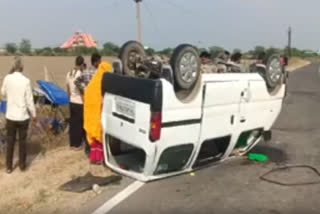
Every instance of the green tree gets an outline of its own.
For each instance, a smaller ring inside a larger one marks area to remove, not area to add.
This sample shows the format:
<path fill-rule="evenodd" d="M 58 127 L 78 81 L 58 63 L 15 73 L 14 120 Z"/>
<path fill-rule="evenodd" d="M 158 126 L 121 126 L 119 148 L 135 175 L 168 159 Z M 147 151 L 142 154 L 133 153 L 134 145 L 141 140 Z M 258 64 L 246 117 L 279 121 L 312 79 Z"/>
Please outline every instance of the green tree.
<path fill-rule="evenodd" d="M 241 49 L 237 48 L 236 47 L 233 51 L 233 53 L 242 53 Z"/>
<path fill-rule="evenodd" d="M 172 55 L 173 51 L 173 49 L 171 48 L 166 48 L 158 52 L 158 54 L 168 56 L 168 57 Z"/>
<path fill-rule="evenodd" d="M 5 46 L 6 52 L 10 54 L 15 54 L 17 52 L 18 48 L 16 44 L 14 43 L 7 43 Z"/>
<path fill-rule="evenodd" d="M 54 49 L 53 47 L 53 51 L 55 55 L 62 56 L 60 55 L 64 56 L 62 55 L 67 55 L 68 51 L 65 49 L 63 49 L 59 47 L 55 47 Z"/>
<path fill-rule="evenodd" d="M 20 41 L 19 49 L 21 53 L 29 55 L 27 54 L 31 54 L 31 47 L 32 49 L 31 41 L 27 39 L 22 39 L 21 43 Z"/>
<path fill-rule="evenodd" d="M 319 55 L 314 51 L 312 50 L 304 50 L 304 53 L 305 57 L 315 57 Z"/>
<path fill-rule="evenodd" d="M 266 58 L 268 58 L 272 55 L 277 54 L 282 54 L 283 52 L 283 50 L 277 48 L 271 47 L 265 50 L 266 56 Z"/>
<path fill-rule="evenodd" d="M 51 47 L 46 47 L 42 49 L 42 54 L 40 55 L 47 56 L 53 56 L 54 54 L 54 53 Z"/>
<path fill-rule="evenodd" d="M 149 47 L 145 50 L 147 55 L 150 56 L 154 55 L 156 53 L 155 49 Z"/>
<path fill-rule="evenodd" d="M 252 52 L 251 50 L 251 55 L 255 58 L 256 58 L 262 53 L 266 51 L 266 49 L 262 46 L 256 46 Z"/>
<path fill-rule="evenodd" d="M 319 55 L 315 52 L 311 50 L 301 50 L 297 48 L 292 48 L 291 51 L 292 56 L 301 57 L 303 58 L 308 57 L 314 57 Z"/>
<path fill-rule="evenodd" d="M 52 48 L 50 47 L 46 47 L 42 48 L 39 48 L 34 50 L 34 54 L 40 56 L 63 56 L 68 55 L 68 50 L 62 49 L 59 47 Z M 90 52 L 86 50 L 84 51 L 78 51 L 81 52 Z"/>
<path fill-rule="evenodd" d="M 218 54 L 224 51 L 224 48 L 217 46 L 211 46 L 213 47 L 209 47 L 209 53 L 210 53 L 212 58 L 216 58 Z"/>
<path fill-rule="evenodd" d="M 34 49 L 34 53 L 36 56 L 40 56 L 42 52 L 42 49 L 40 48 L 36 49 Z"/>
<path fill-rule="evenodd" d="M 108 43 L 103 44 L 102 54 L 108 56 L 114 56 L 118 55 L 120 51 L 120 47 L 117 45 L 111 42 L 106 42 Z"/>
<path fill-rule="evenodd" d="M 99 51 L 95 48 L 80 47 L 76 47 L 73 52 L 75 55 L 90 55 L 97 52 Z"/>
<path fill-rule="evenodd" d="M 199 55 L 200 54 L 203 52 L 207 52 L 209 51 L 205 48 L 198 48 Z"/>

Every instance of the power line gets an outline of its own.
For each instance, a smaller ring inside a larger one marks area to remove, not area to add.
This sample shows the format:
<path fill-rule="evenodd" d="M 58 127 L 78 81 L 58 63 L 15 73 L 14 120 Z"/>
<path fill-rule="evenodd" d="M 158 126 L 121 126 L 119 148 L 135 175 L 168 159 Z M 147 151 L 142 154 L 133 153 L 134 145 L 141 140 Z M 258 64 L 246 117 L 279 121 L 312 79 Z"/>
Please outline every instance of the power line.
<path fill-rule="evenodd" d="M 142 0 L 132 0 L 136 3 L 136 7 L 137 13 L 136 11 L 137 17 L 137 23 L 138 39 L 141 44 L 142 42 L 142 29 L 141 12 L 141 3 L 144 1 Z M 171 1 L 167 0 L 161 0 L 166 2 L 173 7 L 179 10 L 189 14 L 193 12 Z M 158 31 L 157 25 L 150 9 L 146 3 L 145 4 L 146 8 L 150 16 L 154 23 L 154 28 L 155 26 L 156 31 Z"/>
<path fill-rule="evenodd" d="M 157 22 L 154 16 L 153 15 L 151 10 L 148 4 L 147 5 L 147 1 L 145 1 L 144 3 L 144 7 L 145 6 L 148 13 L 151 19 L 153 27 L 154 27 L 155 31 L 157 34 L 158 35 L 160 35 L 161 34 L 159 29 L 158 26 Z"/>
<path fill-rule="evenodd" d="M 114 0 L 111 4 L 106 5 L 106 7 L 110 8 L 111 6 L 111 8 L 115 7 L 118 3 L 118 0 Z"/>
<path fill-rule="evenodd" d="M 168 0 L 160 0 L 163 1 L 167 2 L 170 6 L 175 8 L 179 10 L 184 13 L 186 12 L 189 13 L 193 13 L 193 11 L 191 11 L 191 10 L 180 5 L 175 2 Z"/>

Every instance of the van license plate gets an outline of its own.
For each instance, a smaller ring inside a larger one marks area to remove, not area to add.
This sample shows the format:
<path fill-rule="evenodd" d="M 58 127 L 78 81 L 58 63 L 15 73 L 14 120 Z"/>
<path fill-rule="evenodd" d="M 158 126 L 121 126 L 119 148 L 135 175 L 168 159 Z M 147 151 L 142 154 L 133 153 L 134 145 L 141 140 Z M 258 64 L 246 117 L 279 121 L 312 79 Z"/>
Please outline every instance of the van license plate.
<path fill-rule="evenodd" d="M 116 112 L 125 116 L 129 117 L 133 119 L 135 119 L 135 103 L 125 99 L 116 98 Z"/>

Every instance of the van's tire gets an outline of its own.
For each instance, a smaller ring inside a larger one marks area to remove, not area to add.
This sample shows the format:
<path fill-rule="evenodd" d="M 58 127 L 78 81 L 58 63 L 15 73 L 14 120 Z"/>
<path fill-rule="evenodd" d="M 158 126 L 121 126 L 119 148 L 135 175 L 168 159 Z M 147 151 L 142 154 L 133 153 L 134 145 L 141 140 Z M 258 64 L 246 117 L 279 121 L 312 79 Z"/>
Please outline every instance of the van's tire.
<path fill-rule="evenodd" d="M 267 61 L 266 69 L 265 78 L 266 83 L 271 93 L 272 92 L 281 86 L 284 80 L 284 68 L 282 64 L 281 57 L 278 55 L 271 55 Z"/>
<path fill-rule="evenodd" d="M 174 51 L 170 61 L 171 67 L 172 67 L 174 76 L 175 84 L 178 89 L 189 90 L 193 88 L 199 78 L 200 74 L 201 74 L 200 69 L 200 59 L 198 51 L 194 46 L 187 44 L 182 44 L 177 47 Z"/>
<path fill-rule="evenodd" d="M 122 46 L 120 50 L 119 59 L 121 60 L 123 67 L 123 72 L 125 75 L 132 76 L 136 76 L 135 68 L 135 64 L 133 61 L 138 57 L 145 57 L 146 55 L 144 48 L 142 44 L 136 41 L 128 41 Z"/>

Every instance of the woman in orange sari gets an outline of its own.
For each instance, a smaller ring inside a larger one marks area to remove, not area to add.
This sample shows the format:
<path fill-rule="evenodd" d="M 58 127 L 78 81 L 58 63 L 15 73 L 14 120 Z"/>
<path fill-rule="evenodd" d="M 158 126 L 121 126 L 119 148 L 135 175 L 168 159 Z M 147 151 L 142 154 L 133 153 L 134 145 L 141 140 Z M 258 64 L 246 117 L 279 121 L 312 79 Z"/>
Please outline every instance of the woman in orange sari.
<path fill-rule="evenodd" d="M 104 73 L 108 72 L 112 72 L 112 65 L 106 62 L 102 62 L 99 67 L 96 73 L 85 90 L 84 99 L 84 127 L 87 135 L 87 139 L 89 144 L 91 148 L 90 155 L 90 160 L 92 163 L 99 164 L 103 163 L 104 159 L 102 143 L 103 140 L 101 118 L 103 97 L 101 92 L 102 88 L 102 80 Z"/>

